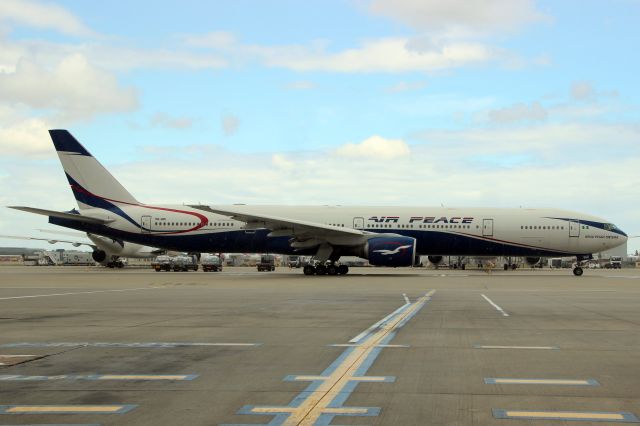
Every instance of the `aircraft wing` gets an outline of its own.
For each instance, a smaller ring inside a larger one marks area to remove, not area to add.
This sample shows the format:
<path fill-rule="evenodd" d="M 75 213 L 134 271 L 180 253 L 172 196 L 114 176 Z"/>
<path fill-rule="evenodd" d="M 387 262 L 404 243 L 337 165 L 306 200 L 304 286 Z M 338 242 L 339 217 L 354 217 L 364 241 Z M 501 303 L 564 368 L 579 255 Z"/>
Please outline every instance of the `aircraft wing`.
<path fill-rule="evenodd" d="M 56 217 L 75 221 L 88 223 L 95 224 L 106 224 L 114 221 L 112 220 L 108 220 L 91 217 L 78 214 L 48 210 L 30 207 L 20 206 L 9 206 L 9 208 L 22 211 L 43 215 L 48 216 Z"/>
<path fill-rule="evenodd" d="M 249 229 L 255 229 L 264 228 L 271 229 L 269 236 L 275 237 L 280 236 L 290 236 L 294 237 L 298 240 L 315 239 L 322 241 L 330 241 L 338 244 L 353 245 L 359 244 L 374 236 L 380 235 L 356 229 L 335 226 L 289 218 L 243 212 L 239 210 L 222 209 L 214 206 L 194 205 L 189 206 L 195 208 L 212 213 L 228 216 L 237 220 L 247 223 Z"/>
<path fill-rule="evenodd" d="M 78 247 L 82 245 L 86 245 L 95 249 L 96 245 L 90 242 L 78 241 L 74 241 L 55 239 L 40 238 L 30 237 L 18 236 L 4 235 L 0 235 L 0 238 L 19 239 L 23 240 L 27 240 L 46 241 L 51 244 L 62 243 L 66 243 L 71 244 L 75 247 Z"/>

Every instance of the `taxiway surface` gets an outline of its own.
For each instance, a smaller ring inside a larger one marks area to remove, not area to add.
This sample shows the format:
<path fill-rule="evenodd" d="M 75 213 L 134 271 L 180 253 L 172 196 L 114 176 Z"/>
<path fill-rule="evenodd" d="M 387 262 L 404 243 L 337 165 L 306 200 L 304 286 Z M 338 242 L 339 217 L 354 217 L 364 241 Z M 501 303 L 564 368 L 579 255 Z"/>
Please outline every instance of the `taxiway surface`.
<path fill-rule="evenodd" d="M 640 405 L 640 271 L 587 270 L 583 277 L 574 277 L 570 270 L 498 272 L 355 268 L 345 277 L 304 277 L 300 270 L 281 269 L 269 274 L 246 268 L 228 268 L 222 273 L 157 273 L 145 270 L 109 270 L 81 267 L 0 267 L 0 425 L 36 424 L 131 425 L 307 424 L 444 425 L 558 425 L 572 418 L 581 424 L 638 423 Z"/>

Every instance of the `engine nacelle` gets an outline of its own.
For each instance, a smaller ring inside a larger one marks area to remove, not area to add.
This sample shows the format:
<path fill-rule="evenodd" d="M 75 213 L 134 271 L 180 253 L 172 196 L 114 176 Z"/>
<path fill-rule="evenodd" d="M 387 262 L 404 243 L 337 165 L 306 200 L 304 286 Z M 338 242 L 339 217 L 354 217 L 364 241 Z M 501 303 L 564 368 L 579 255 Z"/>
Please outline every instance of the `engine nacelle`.
<path fill-rule="evenodd" d="M 99 263 L 104 262 L 107 257 L 107 255 L 105 251 L 103 250 L 101 250 L 97 249 L 99 250 L 94 250 L 92 253 L 92 257 L 94 261 Z"/>
<path fill-rule="evenodd" d="M 428 258 L 429 262 L 435 265 L 437 265 L 441 263 L 443 259 L 443 256 L 430 255 Z"/>
<path fill-rule="evenodd" d="M 525 260 L 528 265 L 535 265 L 539 263 L 540 261 L 540 257 L 526 257 Z"/>
<path fill-rule="evenodd" d="M 416 250 L 416 241 L 414 238 L 398 236 L 399 237 L 377 237 L 368 240 L 364 248 L 364 253 L 370 264 L 376 266 L 383 266 L 398 267 L 413 266 Z"/>

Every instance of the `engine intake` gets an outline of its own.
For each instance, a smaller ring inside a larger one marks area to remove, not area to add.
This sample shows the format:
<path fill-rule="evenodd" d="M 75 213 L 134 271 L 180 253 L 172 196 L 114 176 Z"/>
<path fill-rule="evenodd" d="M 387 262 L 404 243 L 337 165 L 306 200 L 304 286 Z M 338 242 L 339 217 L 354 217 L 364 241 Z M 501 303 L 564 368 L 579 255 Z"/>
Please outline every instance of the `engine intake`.
<path fill-rule="evenodd" d="M 403 267 L 408 266 L 412 266 L 414 261 L 416 250 L 416 241 L 414 238 L 398 236 L 399 237 L 381 237 L 369 239 L 365 245 L 365 254 L 371 265 L 378 266 Z"/>
<path fill-rule="evenodd" d="M 526 257 L 525 260 L 527 264 L 532 266 L 537 264 L 539 263 L 541 258 L 539 257 Z"/>
<path fill-rule="evenodd" d="M 107 256 L 105 251 L 101 250 L 97 249 L 99 250 L 95 250 L 92 252 L 92 256 L 93 260 L 99 263 L 104 261 L 105 260 Z"/>

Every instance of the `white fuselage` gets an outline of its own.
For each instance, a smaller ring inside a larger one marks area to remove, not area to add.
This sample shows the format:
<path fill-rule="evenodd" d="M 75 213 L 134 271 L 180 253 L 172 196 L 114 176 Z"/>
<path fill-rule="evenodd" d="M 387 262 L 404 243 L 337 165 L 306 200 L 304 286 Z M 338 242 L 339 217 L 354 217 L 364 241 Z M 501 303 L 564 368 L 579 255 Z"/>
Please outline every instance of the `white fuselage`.
<path fill-rule="evenodd" d="M 501 209 L 479 208 L 405 207 L 280 206 L 226 206 L 239 211 L 317 223 L 343 228 L 350 228 L 375 233 L 398 234 L 417 238 L 417 254 L 460 255 L 493 255 L 536 256 L 577 255 L 595 253 L 623 244 L 628 236 L 602 218 L 569 211 L 552 209 Z M 196 252 L 257 252 L 292 253 L 292 249 L 283 243 L 283 238 L 268 236 L 269 230 L 256 223 L 246 223 L 186 206 L 156 206 L 141 204 L 137 205 L 118 205 L 116 209 L 109 210 L 97 208 L 81 210 L 84 215 L 112 221 L 107 225 L 57 223 L 64 226 L 160 248 Z"/>

